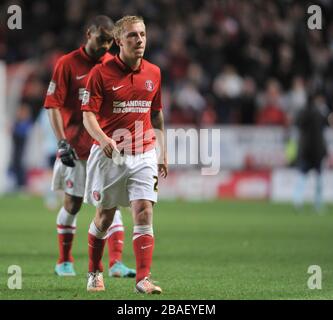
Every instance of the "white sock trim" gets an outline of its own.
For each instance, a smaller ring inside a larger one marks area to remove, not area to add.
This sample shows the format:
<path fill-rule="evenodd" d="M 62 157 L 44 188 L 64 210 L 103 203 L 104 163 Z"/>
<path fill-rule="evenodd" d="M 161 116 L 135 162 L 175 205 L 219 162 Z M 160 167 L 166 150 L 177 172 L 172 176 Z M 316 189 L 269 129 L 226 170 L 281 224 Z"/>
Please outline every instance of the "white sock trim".
<path fill-rule="evenodd" d="M 118 208 L 115 212 L 115 213 L 112 224 L 111 223 L 111 228 L 114 225 L 123 225 L 122 217 L 121 213 L 119 209 Z"/>
<path fill-rule="evenodd" d="M 64 207 L 62 207 L 59 212 L 57 216 L 57 220 L 56 221 L 57 225 L 66 226 L 76 227 L 76 215 L 73 215 L 68 212 L 67 211 Z"/>
<path fill-rule="evenodd" d="M 106 239 L 107 235 L 107 232 L 103 232 L 98 229 L 95 224 L 93 220 L 90 225 L 89 230 L 88 232 L 96 237 L 96 238 L 101 239 Z"/>
<path fill-rule="evenodd" d="M 124 232 L 124 227 L 121 225 L 116 225 L 114 226 L 109 228 L 107 232 L 107 237 L 110 237 L 113 233 L 121 231 Z"/>
<path fill-rule="evenodd" d="M 149 235 L 153 237 L 154 236 L 153 231 L 153 226 L 151 225 L 135 225 L 133 231 L 133 240 L 134 240 L 143 235 Z"/>
<path fill-rule="evenodd" d="M 76 228 L 72 229 L 68 228 L 59 228 L 58 226 L 57 231 L 57 233 L 60 234 L 75 234 L 76 232 Z"/>

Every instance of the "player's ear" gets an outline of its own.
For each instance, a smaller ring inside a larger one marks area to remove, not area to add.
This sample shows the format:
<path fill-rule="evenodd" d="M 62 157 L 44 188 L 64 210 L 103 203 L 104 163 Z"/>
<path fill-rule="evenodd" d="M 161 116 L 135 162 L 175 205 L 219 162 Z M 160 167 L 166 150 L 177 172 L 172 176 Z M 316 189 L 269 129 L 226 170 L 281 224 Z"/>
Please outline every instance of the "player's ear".
<path fill-rule="evenodd" d="M 91 36 L 91 30 L 89 27 L 86 32 L 86 38 L 89 40 Z"/>
<path fill-rule="evenodd" d="M 122 47 L 122 44 L 119 38 L 117 38 L 113 39 L 115 40 L 116 45 L 120 47 L 121 45 Z"/>

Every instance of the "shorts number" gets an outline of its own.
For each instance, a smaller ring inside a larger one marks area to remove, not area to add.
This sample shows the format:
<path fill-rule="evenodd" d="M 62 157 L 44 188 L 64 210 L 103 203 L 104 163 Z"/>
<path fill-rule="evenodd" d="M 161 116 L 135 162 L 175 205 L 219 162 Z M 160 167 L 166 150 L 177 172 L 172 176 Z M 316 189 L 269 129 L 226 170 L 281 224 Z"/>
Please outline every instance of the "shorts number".
<path fill-rule="evenodd" d="M 154 180 L 155 180 L 154 187 L 154 191 L 157 192 L 158 192 L 158 176 L 153 176 Z"/>

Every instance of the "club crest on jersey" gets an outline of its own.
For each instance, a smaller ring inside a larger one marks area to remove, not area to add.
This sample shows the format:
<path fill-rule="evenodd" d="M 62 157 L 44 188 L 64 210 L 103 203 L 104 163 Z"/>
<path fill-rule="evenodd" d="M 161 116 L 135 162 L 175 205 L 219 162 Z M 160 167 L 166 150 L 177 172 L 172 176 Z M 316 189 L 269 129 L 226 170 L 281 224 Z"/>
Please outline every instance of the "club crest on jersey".
<path fill-rule="evenodd" d="M 101 194 L 97 191 L 93 191 L 93 197 L 96 201 L 100 201 L 101 197 Z"/>
<path fill-rule="evenodd" d="M 148 91 L 152 92 L 150 91 L 153 91 L 154 87 L 154 85 L 152 81 L 151 80 L 147 80 L 145 83 L 145 87 Z"/>
<path fill-rule="evenodd" d="M 56 87 L 56 83 L 54 81 L 50 81 L 47 92 L 47 95 L 51 95 L 54 94 Z"/>
<path fill-rule="evenodd" d="M 74 185 L 73 181 L 69 180 L 66 181 L 66 186 L 71 189 L 71 187 L 72 189 Z"/>

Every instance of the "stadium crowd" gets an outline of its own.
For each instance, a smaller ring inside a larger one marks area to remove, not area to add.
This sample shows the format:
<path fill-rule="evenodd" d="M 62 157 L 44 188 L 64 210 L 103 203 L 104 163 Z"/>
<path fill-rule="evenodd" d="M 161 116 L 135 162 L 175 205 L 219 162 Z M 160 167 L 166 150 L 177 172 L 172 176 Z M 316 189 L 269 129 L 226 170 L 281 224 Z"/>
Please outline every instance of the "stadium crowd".
<path fill-rule="evenodd" d="M 0 59 L 5 59 L 10 65 L 29 59 L 38 60 L 38 67 L 30 75 L 23 92 L 23 103 L 30 106 L 33 120 L 38 115 L 54 63 L 61 54 L 74 49 L 83 42 L 81 32 L 87 18 L 99 13 L 107 14 L 115 20 L 125 14 L 138 14 L 144 16 L 147 24 L 149 43 L 146 53 L 147 58 L 160 66 L 163 72 L 164 100 L 168 123 L 175 124 L 210 125 L 218 123 L 229 124 L 252 124 L 287 125 L 298 110 L 304 107 L 309 93 L 320 93 L 323 110 L 332 108 L 333 96 L 333 4 L 329 1 L 319 1 L 323 14 L 323 30 L 309 30 L 307 26 L 307 6 L 304 1 L 269 1 L 265 0 L 245 1 L 158 0 L 154 1 L 139 0 L 129 0 L 91 1 L 87 0 L 47 1 L 15 1 L 22 6 L 23 18 L 23 30 L 11 31 L 7 40 L 0 48 Z"/>
<path fill-rule="evenodd" d="M 145 55 L 147 59 L 161 67 L 163 80 L 163 102 L 166 123 L 175 126 L 191 125 L 200 127 L 218 124 L 267 125 L 289 126 L 294 123 L 295 115 L 306 106 L 309 96 L 315 96 L 315 102 L 323 114 L 327 115 L 333 108 L 333 2 L 326 0 L 310 1 L 321 6 L 323 15 L 322 30 L 309 30 L 307 23 L 308 15 L 306 1 L 286 0 L 275 1 L 271 0 L 186 0 L 182 1 L 170 0 L 66 0 L 62 1 L 23 0 L 14 2 L 22 7 L 23 19 L 23 29 L 9 32 L 6 39 L 0 45 L 0 60 L 4 59 L 9 66 L 9 72 L 14 74 L 18 67 L 28 63 L 34 67 L 26 67 L 26 76 L 17 105 L 24 110 L 16 112 L 16 116 L 24 114 L 24 119 L 18 118 L 15 123 L 35 121 L 41 109 L 53 67 L 60 56 L 76 48 L 84 42 L 82 31 L 88 18 L 100 13 L 108 15 L 115 21 L 125 14 L 143 15 L 147 25 L 148 45 Z M 0 9 L 2 16 L 12 1 L 7 1 Z M 27 134 L 31 125 L 23 125 L 23 135 Z M 3 39 L 6 33 L 1 23 L 0 34 Z"/>

